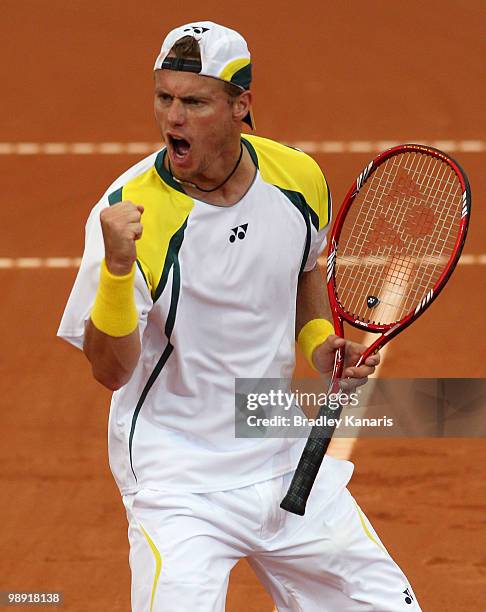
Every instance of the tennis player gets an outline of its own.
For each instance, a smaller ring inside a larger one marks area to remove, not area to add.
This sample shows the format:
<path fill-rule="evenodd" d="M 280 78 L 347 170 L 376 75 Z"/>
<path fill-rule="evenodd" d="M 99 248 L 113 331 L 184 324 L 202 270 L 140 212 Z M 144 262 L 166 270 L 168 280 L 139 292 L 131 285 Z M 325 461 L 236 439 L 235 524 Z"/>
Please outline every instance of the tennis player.
<path fill-rule="evenodd" d="M 237 32 L 210 22 L 197 22 L 178 27 L 167 35 L 155 63 L 155 117 L 166 146 L 132 167 L 112 184 L 88 217 L 84 256 L 58 334 L 85 352 L 97 380 L 113 391 L 109 422 L 110 466 L 122 495 L 128 516 L 133 611 L 220 612 L 224 609 L 229 573 L 239 559 L 246 556 L 280 611 L 337 612 L 420 610 L 412 588 L 347 490 L 353 465 L 327 456 L 303 518 L 279 509 L 306 439 L 235 439 L 235 378 L 290 378 L 294 369 L 296 336 L 312 366 L 324 373 L 331 371 L 336 347 L 344 345 L 348 363 L 355 362 L 364 347 L 335 337 L 326 306 L 325 288 L 315 263 L 325 244 L 330 214 L 330 194 L 318 165 L 304 153 L 258 136 L 241 134 L 243 122 L 253 128 L 250 55 L 245 41 Z M 359 368 L 347 367 L 344 374 L 354 386 L 364 383 L 379 361 L 375 355 Z"/>

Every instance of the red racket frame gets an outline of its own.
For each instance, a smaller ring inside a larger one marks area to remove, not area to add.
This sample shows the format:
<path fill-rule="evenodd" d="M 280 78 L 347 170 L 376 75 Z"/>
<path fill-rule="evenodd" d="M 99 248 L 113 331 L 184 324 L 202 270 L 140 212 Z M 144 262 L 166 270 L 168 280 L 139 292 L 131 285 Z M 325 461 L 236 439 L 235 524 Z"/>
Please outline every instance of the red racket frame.
<path fill-rule="evenodd" d="M 435 148 L 419 144 L 405 144 L 396 146 L 385 151 L 368 164 L 358 177 L 355 183 L 348 191 L 334 222 L 330 237 L 327 264 L 327 287 L 330 306 L 332 313 L 335 332 L 338 336 L 344 337 L 343 321 L 361 330 L 382 334 L 366 350 L 355 366 L 361 366 L 366 359 L 377 351 L 420 316 L 425 310 L 436 298 L 452 273 L 459 259 L 466 238 L 470 214 L 471 202 L 471 195 L 469 183 L 466 175 L 458 163 L 443 152 Z M 445 162 L 453 169 L 459 180 L 462 188 L 462 201 L 463 205 L 460 226 L 456 241 L 448 262 L 439 278 L 434 286 L 421 301 L 414 310 L 398 321 L 391 324 L 380 325 L 364 322 L 354 317 L 343 309 L 336 298 L 334 274 L 338 242 L 347 213 L 361 188 L 367 180 L 379 166 L 391 157 L 408 152 L 424 153 L 440 159 Z M 336 355 L 332 378 L 334 382 L 341 377 L 344 362 L 342 349 L 338 349 Z"/>

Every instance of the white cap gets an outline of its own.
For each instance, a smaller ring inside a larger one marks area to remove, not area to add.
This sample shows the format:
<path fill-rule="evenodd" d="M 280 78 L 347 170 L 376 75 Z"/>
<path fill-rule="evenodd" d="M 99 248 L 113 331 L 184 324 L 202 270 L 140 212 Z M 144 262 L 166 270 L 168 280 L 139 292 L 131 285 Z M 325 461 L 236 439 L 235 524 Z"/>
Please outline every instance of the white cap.
<path fill-rule="evenodd" d="M 236 31 L 209 21 L 203 21 L 183 25 L 171 31 L 164 40 L 161 49 L 154 66 L 154 70 L 167 69 L 193 72 L 203 76 L 208 76 L 232 83 L 244 90 L 250 89 L 251 79 L 251 59 L 247 44 L 244 38 Z M 201 62 L 182 58 L 166 58 L 177 41 L 186 36 L 193 36 L 199 44 Z M 254 123 L 250 112 L 243 120 L 252 127 Z"/>

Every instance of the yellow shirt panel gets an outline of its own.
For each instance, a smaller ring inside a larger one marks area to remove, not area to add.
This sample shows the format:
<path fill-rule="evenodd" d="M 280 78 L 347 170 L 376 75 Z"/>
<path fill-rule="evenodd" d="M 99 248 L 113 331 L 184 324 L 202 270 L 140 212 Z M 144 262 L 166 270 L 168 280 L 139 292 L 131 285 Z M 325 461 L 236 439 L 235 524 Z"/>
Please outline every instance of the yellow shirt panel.
<path fill-rule="evenodd" d="M 318 164 L 309 156 L 301 151 L 274 141 L 260 137 L 244 134 L 243 139 L 248 141 L 257 154 L 259 170 L 263 180 L 280 188 L 301 193 L 309 206 L 318 218 L 318 225 L 316 229 L 320 230 L 330 222 L 330 195 L 326 181 Z"/>

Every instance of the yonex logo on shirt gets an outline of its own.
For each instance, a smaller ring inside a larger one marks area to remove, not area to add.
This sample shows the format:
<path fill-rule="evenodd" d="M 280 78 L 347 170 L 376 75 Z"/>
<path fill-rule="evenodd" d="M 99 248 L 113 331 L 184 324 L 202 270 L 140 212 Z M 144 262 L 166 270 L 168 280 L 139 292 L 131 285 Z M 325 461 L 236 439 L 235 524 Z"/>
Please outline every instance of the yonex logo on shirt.
<path fill-rule="evenodd" d="M 242 240 L 245 238 L 248 225 L 248 223 L 232 228 L 231 231 L 232 232 L 229 238 L 230 243 L 234 243 L 236 240 L 236 238 Z"/>

